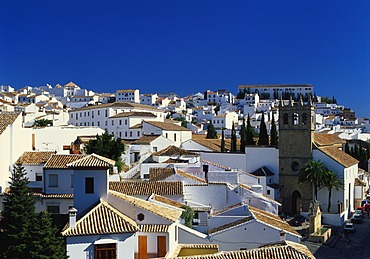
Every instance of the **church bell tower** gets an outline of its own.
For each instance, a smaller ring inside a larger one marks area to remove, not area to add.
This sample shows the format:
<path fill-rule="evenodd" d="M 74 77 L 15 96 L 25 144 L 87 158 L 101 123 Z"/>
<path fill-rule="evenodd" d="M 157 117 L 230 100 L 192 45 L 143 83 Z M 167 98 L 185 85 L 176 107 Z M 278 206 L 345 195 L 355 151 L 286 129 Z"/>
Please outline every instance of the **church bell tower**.
<path fill-rule="evenodd" d="M 289 214 L 296 214 L 302 211 L 308 211 L 309 206 L 313 196 L 312 191 L 312 186 L 306 183 L 302 184 L 298 184 L 298 174 L 308 161 L 312 159 L 312 147 L 314 127 L 314 108 L 310 100 L 306 106 L 301 99 L 297 104 L 291 99 L 287 106 L 280 100 L 279 111 L 279 180 L 281 188 L 280 196 L 282 201 L 282 211 Z"/>

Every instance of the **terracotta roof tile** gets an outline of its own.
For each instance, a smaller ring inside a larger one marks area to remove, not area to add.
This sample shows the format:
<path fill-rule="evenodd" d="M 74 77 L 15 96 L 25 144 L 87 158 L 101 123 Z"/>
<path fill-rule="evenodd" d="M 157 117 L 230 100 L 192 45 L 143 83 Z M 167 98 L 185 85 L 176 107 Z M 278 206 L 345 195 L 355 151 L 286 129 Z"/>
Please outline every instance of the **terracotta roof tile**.
<path fill-rule="evenodd" d="M 68 167 L 77 168 L 95 167 L 98 168 L 107 168 L 111 167 L 115 165 L 115 161 L 105 157 L 95 154 L 90 154 L 80 159 L 67 164 Z"/>
<path fill-rule="evenodd" d="M 71 155 L 59 154 L 55 154 L 51 156 L 44 166 L 45 169 L 53 168 L 56 169 L 66 169 L 68 168 L 67 164 L 71 163 L 85 157 L 85 155 L 81 155 L 77 154 Z"/>
<path fill-rule="evenodd" d="M 366 183 L 362 181 L 358 178 L 355 178 L 355 182 L 354 185 L 357 186 L 364 186 L 365 188 L 366 184 Z"/>
<path fill-rule="evenodd" d="M 176 222 L 179 218 L 181 216 L 182 212 L 176 209 L 172 209 L 161 205 L 150 202 L 137 198 L 124 194 L 114 191 L 109 190 L 109 195 L 111 195 L 121 199 L 133 205 L 133 206 L 141 208 L 173 222 Z"/>
<path fill-rule="evenodd" d="M 172 145 L 162 150 L 153 153 L 153 156 L 163 156 L 182 155 L 194 156 L 198 156 L 200 155 L 177 147 Z"/>
<path fill-rule="evenodd" d="M 224 251 L 212 254 L 198 255 L 193 256 L 177 257 L 175 259 L 187 258 L 188 259 L 268 259 L 315 259 L 314 255 L 310 252 L 306 246 L 294 242 L 286 241 L 281 241 L 270 245 L 257 248 L 253 249 L 234 251 Z"/>
<path fill-rule="evenodd" d="M 281 229 L 292 234 L 300 236 L 298 232 L 286 222 L 284 221 L 279 217 L 278 216 L 268 212 L 258 209 L 255 207 L 249 205 L 249 211 L 253 214 L 254 218 L 269 225 L 273 226 L 279 229 Z"/>
<path fill-rule="evenodd" d="M 175 174 L 175 172 L 174 168 L 150 168 L 149 171 L 149 177 L 150 181 L 160 181 L 165 179 L 169 177 L 170 176 Z"/>
<path fill-rule="evenodd" d="M 345 167 L 349 167 L 353 165 L 358 164 L 359 161 L 348 154 L 341 150 L 337 147 L 333 146 L 328 146 L 324 147 L 318 147 L 318 149 L 333 159 L 340 164 Z"/>
<path fill-rule="evenodd" d="M 147 123 L 151 125 L 164 130 L 175 131 L 191 131 L 191 130 L 184 127 L 178 125 L 174 123 L 169 122 L 165 122 L 149 121 L 144 121 Z"/>
<path fill-rule="evenodd" d="M 152 197 L 153 200 L 169 205 L 174 207 L 181 208 L 186 205 L 186 204 L 179 202 L 175 201 L 160 195 L 154 194 Z"/>
<path fill-rule="evenodd" d="M 159 137 L 161 136 L 159 135 L 143 135 L 142 137 L 138 139 L 131 143 L 133 144 L 144 145 L 148 145 L 153 141 Z M 140 126 L 142 125 L 140 124 L 139 124 Z"/>
<path fill-rule="evenodd" d="M 122 112 L 124 113 L 120 113 L 112 116 L 109 118 L 114 118 L 131 117 L 152 117 L 156 118 L 156 115 L 152 114 L 154 113 L 148 112 Z"/>
<path fill-rule="evenodd" d="M 170 225 L 155 225 L 151 224 L 149 225 L 139 225 L 139 228 L 140 232 L 149 232 L 160 233 L 164 233 L 168 232 L 169 226 Z"/>
<path fill-rule="evenodd" d="M 135 195 L 148 196 L 154 193 L 155 194 L 168 196 L 175 195 L 183 195 L 183 186 L 181 182 L 143 182 L 145 181 L 137 182 L 118 182 L 111 181 L 109 184 L 109 190 L 116 191 L 124 194 L 131 195 Z"/>
<path fill-rule="evenodd" d="M 42 164 L 47 162 L 47 160 L 56 152 L 50 151 L 33 151 L 31 152 L 24 152 L 20 158 L 18 159 L 16 163 L 20 163 L 24 165 L 24 164 L 31 165 L 37 165 Z"/>
<path fill-rule="evenodd" d="M 195 176 L 184 172 L 179 170 L 176 170 L 176 174 L 177 174 L 183 177 L 193 180 L 201 182 L 206 183 L 206 180 Z"/>
<path fill-rule="evenodd" d="M 0 112 L 0 135 L 2 134 L 9 125 L 14 123 L 14 122 L 18 117 L 20 113 L 16 112 Z"/>
<path fill-rule="evenodd" d="M 337 145 L 341 145 L 347 141 L 343 139 L 342 139 L 336 134 L 330 134 L 318 133 L 314 133 L 314 143 L 318 146 L 322 146 Z"/>
<path fill-rule="evenodd" d="M 73 228 L 68 227 L 67 229 L 62 232 L 62 236 L 70 236 L 93 235 L 99 235 L 121 233 L 131 233 L 139 231 L 137 224 L 130 218 L 123 214 L 119 211 L 110 205 L 106 202 L 101 200 L 99 204 L 83 217 L 76 222 L 76 226 Z"/>
<path fill-rule="evenodd" d="M 253 220 L 253 218 L 252 216 L 248 216 L 242 219 L 238 220 L 237 220 L 233 222 L 220 226 L 219 227 L 208 230 L 208 234 L 214 234 L 218 232 L 232 228 L 243 224 L 252 220 Z"/>
<path fill-rule="evenodd" d="M 242 203 L 238 203 L 230 206 L 218 211 L 214 212 L 213 215 L 218 215 L 222 213 L 233 209 L 236 208 L 240 207 L 244 205 L 244 203 L 240 202 Z"/>

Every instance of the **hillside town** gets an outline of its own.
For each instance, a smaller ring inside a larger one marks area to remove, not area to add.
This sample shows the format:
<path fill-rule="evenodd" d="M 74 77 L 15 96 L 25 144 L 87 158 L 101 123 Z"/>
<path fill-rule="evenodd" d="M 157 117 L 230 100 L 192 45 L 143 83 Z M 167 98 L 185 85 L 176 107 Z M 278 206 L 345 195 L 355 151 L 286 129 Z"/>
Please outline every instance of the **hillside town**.
<path fill-rule="evenodd" d="M 119 89 L 111 93 L 98 93 L 71 82 L 64 84 L 31 86 L 15 89 L 8 85 L 0 86 L 0 144 L 2 148 L 0 159 L 0 210 L 4 211 L 7 197 L 12 194 L 9 182 L 13 172 L 20 166 L 24 167 L 35 202 L 35 212 L 46 211 L 58 222 L 68 258 L 123 258 L 127 259 L 172 258 L 316 258 L 306 245 L 305 240 L 320 245 L 330 244 L 348 223 L 355 222 L 354 214 L 366 215 L 370 183 L 370 124 L 368 118 L 356 117 L 355 111 L 345 105 L 346 100 L 336 100 L 334 96 L 319 96 L 320 88 L 308 84 L 274 85 L 236 85 L 232 93 L 225 89 L 201 90 L 197 93 L 182 97 L 174 93 L 141 93 L 140 89 Z"/>

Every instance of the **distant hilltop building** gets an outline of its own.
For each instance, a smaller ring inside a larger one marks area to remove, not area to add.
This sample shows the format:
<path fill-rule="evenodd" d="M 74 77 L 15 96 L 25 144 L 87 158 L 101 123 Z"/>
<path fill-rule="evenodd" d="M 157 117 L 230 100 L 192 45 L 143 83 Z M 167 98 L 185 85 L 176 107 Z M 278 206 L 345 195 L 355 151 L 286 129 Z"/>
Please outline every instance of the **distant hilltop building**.
<path fill-rule="evenodd" d="M 244 93 L 245 94 L 249 94 L 258 93 L 261 99 L 289 99 L 291 95 L 293 99 L 299 99 L 300 94 L 304 97 L 309 97 L 310 95 L 314 95 L 314 87 L 309 84 L 287 84 L 285 85 L 239 85 L 238 88 L 239 95 Z"/>

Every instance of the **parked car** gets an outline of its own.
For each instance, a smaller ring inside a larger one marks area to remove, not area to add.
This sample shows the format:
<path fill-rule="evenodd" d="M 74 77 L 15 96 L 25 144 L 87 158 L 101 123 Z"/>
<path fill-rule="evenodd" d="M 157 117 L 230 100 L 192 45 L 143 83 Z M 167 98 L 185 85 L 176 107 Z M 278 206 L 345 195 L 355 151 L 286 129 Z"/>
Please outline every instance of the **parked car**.
<path fill-rule="evenodd" d="M 351 222 L 354 223 L 361 223 L 362 221 L 362 212 L 358 213 L 356 213 L 352 215 Z"/>
<path fill-rule="evenodd" d="M 288 221 L 288 224 L 292 226 L 302 226 L 302 225 L 306 220 L 306 218 L 304 216 L 300 215 L 296 215 L 296 216 Z"/>
<path fill-rule="evenodd" d="M 344 227 L 344 231 L 347 232 L 353 232 L 357 229 L 355 229 L 355 225 L 353 223 L 349 222 L 347 222 Z"/>

